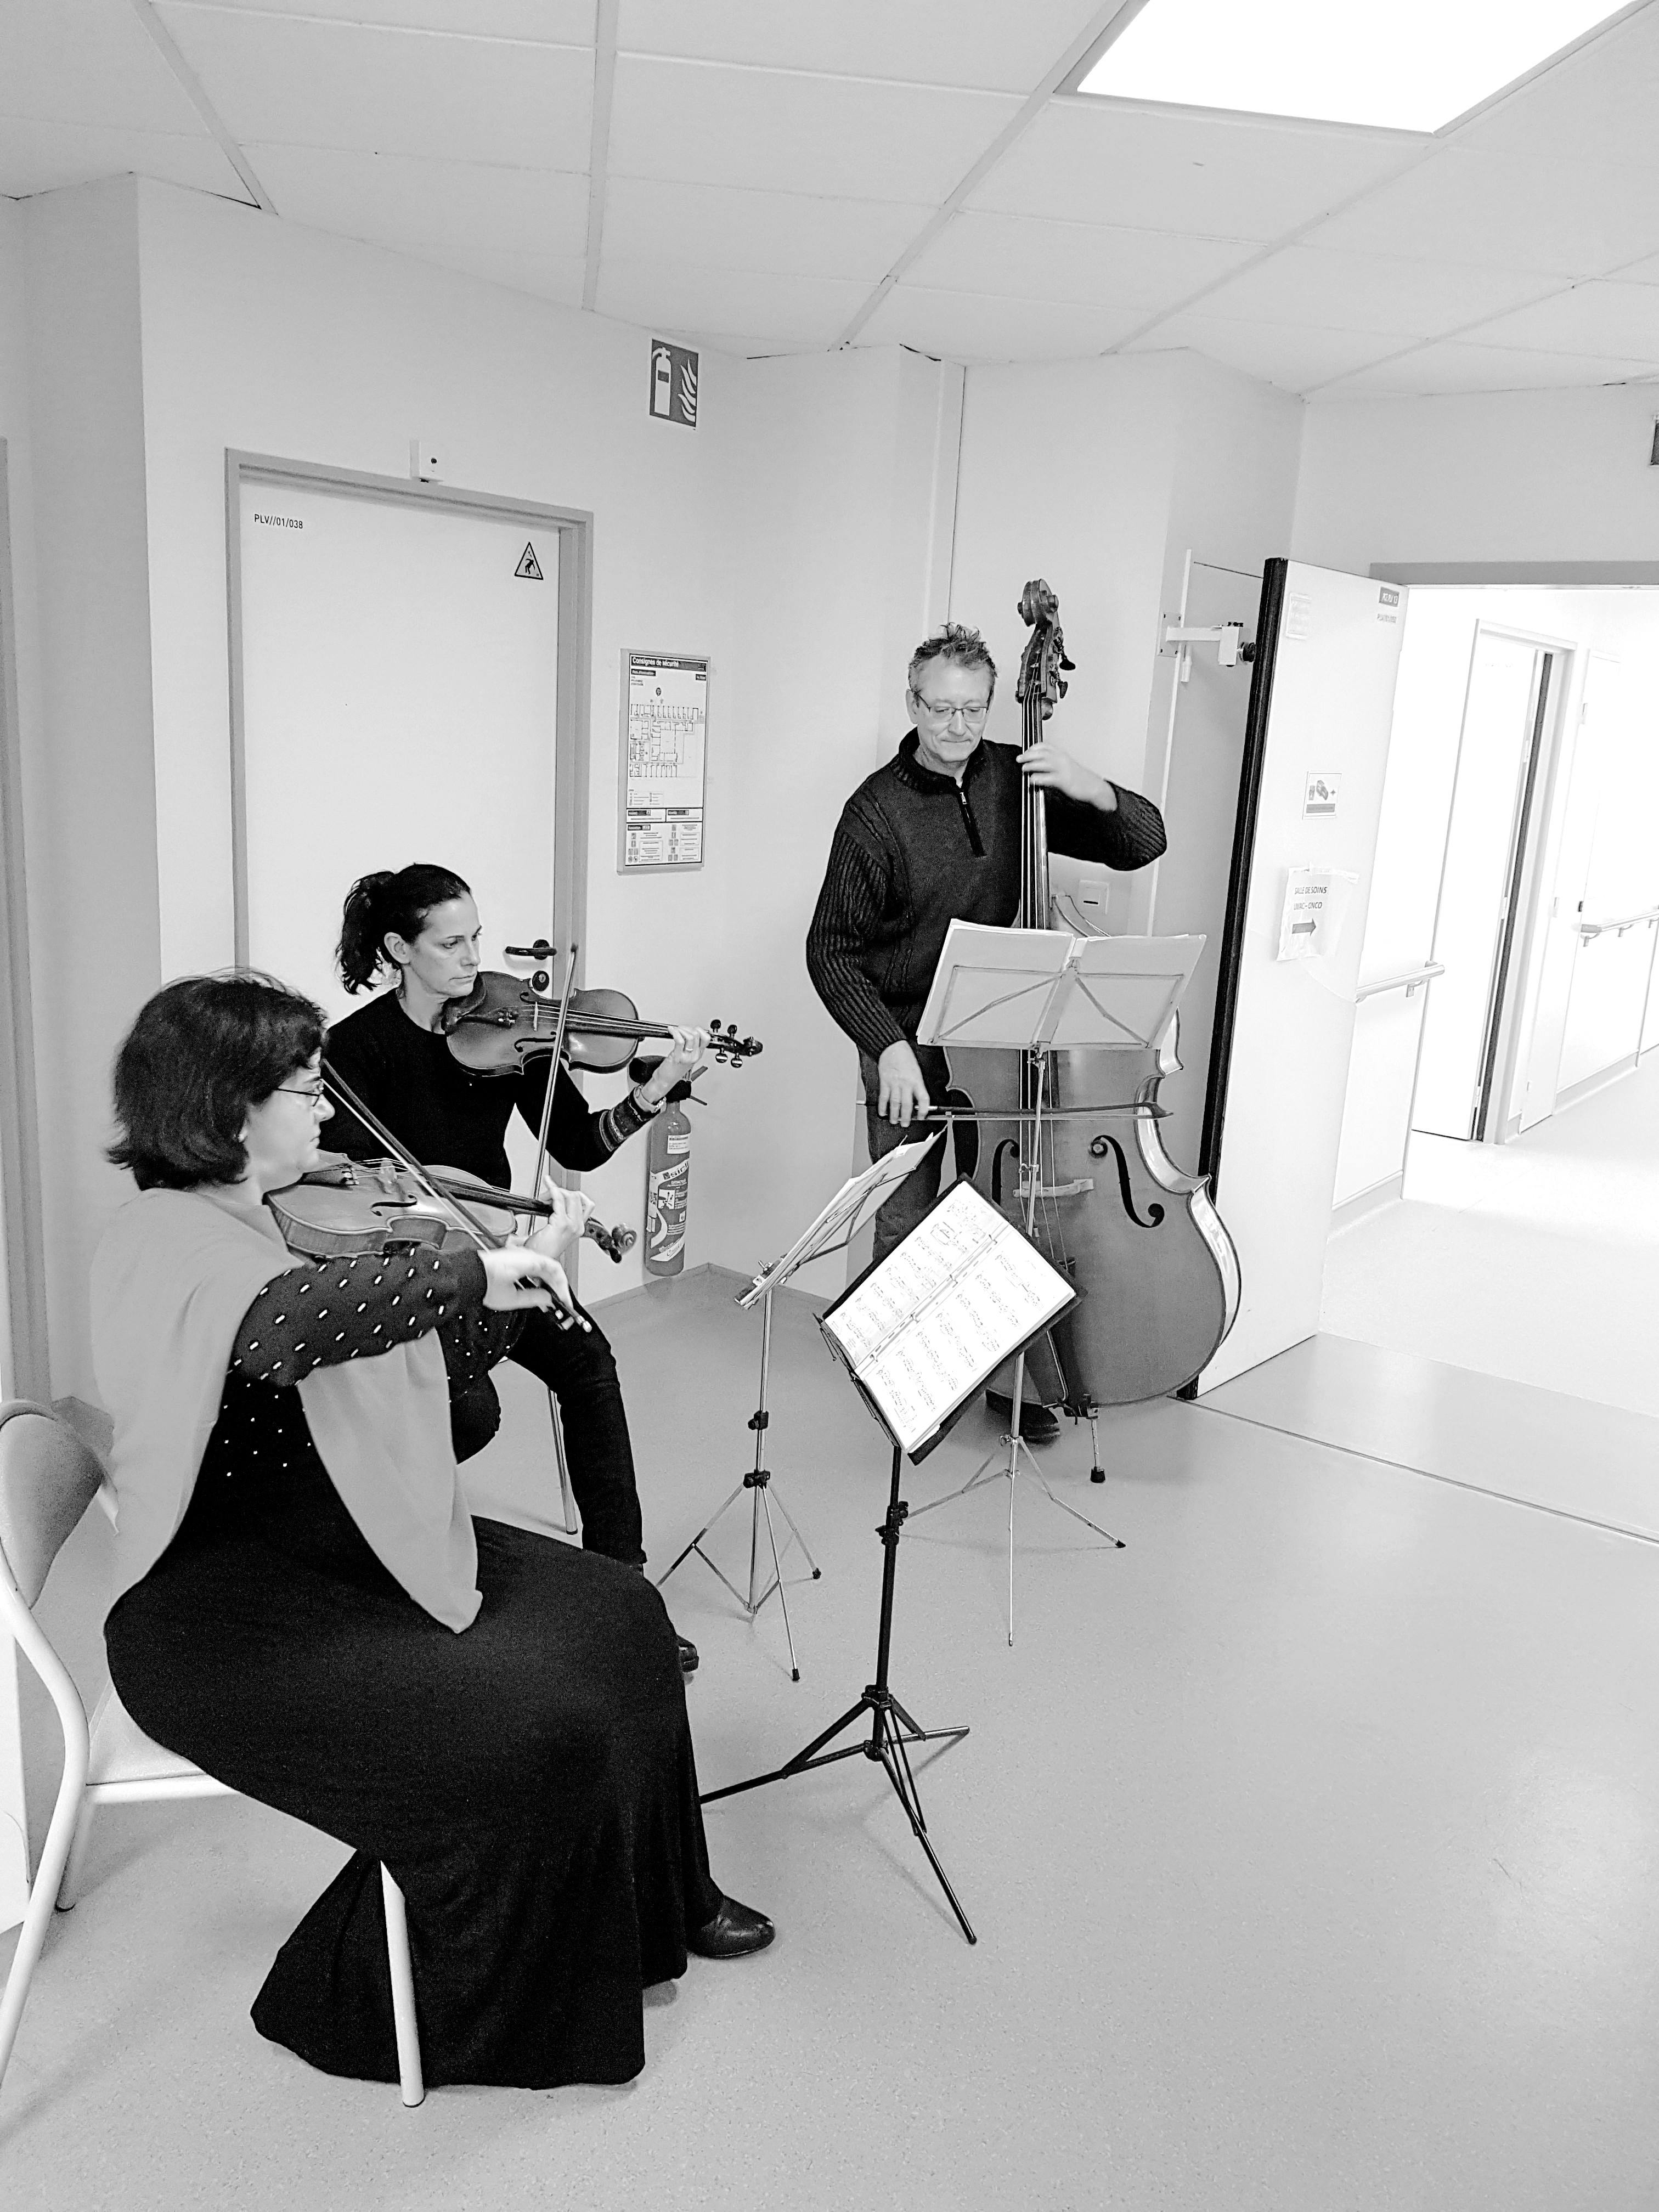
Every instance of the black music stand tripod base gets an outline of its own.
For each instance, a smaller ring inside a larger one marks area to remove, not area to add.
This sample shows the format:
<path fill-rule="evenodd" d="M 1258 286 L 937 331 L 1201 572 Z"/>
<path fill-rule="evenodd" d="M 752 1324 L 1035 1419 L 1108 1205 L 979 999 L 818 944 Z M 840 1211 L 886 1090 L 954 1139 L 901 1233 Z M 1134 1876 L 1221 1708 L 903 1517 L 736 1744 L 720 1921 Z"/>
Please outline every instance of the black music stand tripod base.
<path fill-rule="evenodd" d="M 780 1768 L 704 1794 L 700 1802 L 708 1804 L 862 1753 L 882 1765 L 969 1944 L 976 1944 L 976 1937 L 939 1859 L 928 1831 L 908 1750 L 914 1742 L 956 1741 L 970 1732 L 966 1725 L 924 1730 L 893 1694 L 888 1679 L 897 1548 L 908 1508 L 899 1498 L 902 1455 L 896 1444 L 893 1449 L 890 1490 L 886 1517 L 876 1533 L 885 1547 L 876 1677 L 851 1707 Z M 871 1731 L 867 1740 L 831 1750 L 826 1747 L 868 1713 Z"/>

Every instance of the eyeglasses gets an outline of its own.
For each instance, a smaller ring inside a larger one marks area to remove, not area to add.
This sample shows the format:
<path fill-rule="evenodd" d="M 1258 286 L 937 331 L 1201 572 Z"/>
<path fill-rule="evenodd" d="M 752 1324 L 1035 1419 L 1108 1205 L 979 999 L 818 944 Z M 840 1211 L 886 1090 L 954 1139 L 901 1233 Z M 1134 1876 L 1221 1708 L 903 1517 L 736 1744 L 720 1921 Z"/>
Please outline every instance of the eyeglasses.
<path fill-rule="evenodd" d="M 977 727 L 983 724 L 988 715 L 990 702 L 987 701 L 968 704 L 952 704 L 930 701 L 918 691 L 913 694 L 918 707 L 931 720 L 947 724 L 959 716 L 967 727 Z"/>
<path fill-rule="evenodd" d="M 314 1109 L 322 1108 L 331 1113 L 332 1108 L 323 1083 L 319 1083 L 303 1086 L 276 1086 L 277 1091 L 307 1098 Z"/>

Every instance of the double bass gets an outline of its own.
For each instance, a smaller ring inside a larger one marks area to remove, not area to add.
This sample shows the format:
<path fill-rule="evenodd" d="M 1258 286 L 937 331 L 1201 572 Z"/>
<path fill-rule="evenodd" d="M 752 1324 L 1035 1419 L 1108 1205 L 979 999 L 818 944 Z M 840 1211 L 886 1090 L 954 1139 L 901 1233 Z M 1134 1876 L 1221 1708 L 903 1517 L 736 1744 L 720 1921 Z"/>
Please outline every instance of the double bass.
<path fill-rule="evenodd" d="M 951 1048 L 951 1105 L 971 1109 L 972 1121 L 957 1122 L 958 1169 L 1023 1228 L 1036 1185 L 1031 1234 L 1046 1257 L 1079 1291 L 1079 1304 L 1027 1352 L 1024 1395 L 1075 1417 L 1176 1392 L 1195 1379 L 1222 1342 L 1237 1313 L 1241 1284 L 1237 1254 L 1202 1178 L 1182 1172 L 1163 1148 L 1159 1085 L 1180 1066 L 1170 1041 L 1151 1047 L 1006 1051 Z M 1022 657 L 1016 688 L 1026 749 L 1041 743 L 1073 665 L 1066 656 L 1055 594 L 1041 578 L 1026 584 L 1018 607 L 1032 633 Z M 1019 927 L 1051 927 L 1045 793 L 1026 780 L 1023 791 Z M 1012 1392 L 1012 1362 L 990 1387 Z"/>

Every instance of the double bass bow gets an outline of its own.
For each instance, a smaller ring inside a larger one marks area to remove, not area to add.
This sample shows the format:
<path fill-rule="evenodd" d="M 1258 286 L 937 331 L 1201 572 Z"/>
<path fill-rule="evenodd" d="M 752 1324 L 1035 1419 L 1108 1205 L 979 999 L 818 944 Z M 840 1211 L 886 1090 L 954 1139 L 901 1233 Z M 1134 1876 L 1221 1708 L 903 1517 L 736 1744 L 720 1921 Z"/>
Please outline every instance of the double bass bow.
<path fill-rule="evenodd" d="M 1024 1394 L 1074 1417 L 1175 1392 L 1199 1376 L 1231 1325 L 1240 1297 L 1237 1256 L 1201 1177 L 1183 1174 L 1168 1157 L 1160 1133 L 1159 1085 L 1180 1064 L 1163 1043 L 1151 1047 L 951 1051 L 951 1103 L 971 1108 L 974 1125 L 963 1163 L 986 1195 L 1023 1227 L 1030 1212 L 1034 1242 L 1079 1293 L 1079 1303 L 1027 1352 Z M 1069 672 L 1055 594 L 1042 579 L 1026 583 L 1018 609 L 1031 631 L 1016 681 L 1026 749 L 1042 743 Z M 1021 890 L 1016 927 L 1047 930 L 1051 925 L 1045 793 L 1026 778 L 1022 795 Z M 1013 1133 L 975 1144 L 978 1123 L 1006 1124 Z M 993 1389 L 1011 1389 L 1012 1367 L 993 1379 Z"/>

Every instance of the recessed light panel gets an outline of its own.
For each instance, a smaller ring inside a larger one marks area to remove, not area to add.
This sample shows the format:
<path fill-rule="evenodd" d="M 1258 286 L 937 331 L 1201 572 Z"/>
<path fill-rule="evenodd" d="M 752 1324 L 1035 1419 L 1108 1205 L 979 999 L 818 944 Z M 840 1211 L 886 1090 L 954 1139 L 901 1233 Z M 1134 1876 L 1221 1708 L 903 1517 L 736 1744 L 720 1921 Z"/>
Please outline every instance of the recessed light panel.
<path fill-rule="evenodd" d="M 1149 0 L 1077 88 L 1085 94 L 1428 132 L 1437 131 L 1623 9 L 1608 8 L 1603 0 L 1389 0 L 1388 6 L 1360 6 L 1345 0 Z"/>

